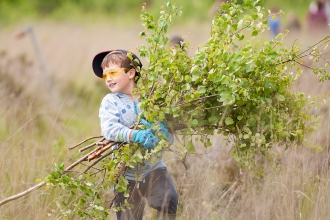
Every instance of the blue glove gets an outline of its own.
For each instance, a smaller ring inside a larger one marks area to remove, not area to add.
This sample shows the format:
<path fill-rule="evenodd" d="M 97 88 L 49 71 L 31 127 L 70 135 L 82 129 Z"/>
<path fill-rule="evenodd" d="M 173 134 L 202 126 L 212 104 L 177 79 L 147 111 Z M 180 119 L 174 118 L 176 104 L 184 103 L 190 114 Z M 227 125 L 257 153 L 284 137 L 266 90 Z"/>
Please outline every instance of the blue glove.
<path fill-rule="evenodd" d="M 160 140 L 152 133 L 155 132 L 151 129 L 146 129 L 144 130 L 134 130 L 132 136 L 132 141 L 135 142 L 139 143 L 146 149 L 152 149 L 156 147 Z"/>
<path fill-rule="evenodd" d="M 160 138 L 162 138 L 166 140 L 171 144 L 174 142 L 173 134 L 169 133 L 168 129 L 164 123 L 162 122 L 158 122 L 161 128 L 160 129 L 159 131 L 158 129 L 158 133 L 160 136 Z M 140 122 L 147 127 L 152 127 L 152 123 L 149 122 L 142 118 L 141 120 L 140 118 Z"/>
<path fill-rule="evenodd" d="M 143 125 L 149 128 L 153 127 L 152 126 L 152 123 L 149 122 L 142 118 L 141 117 L 140 121 Z"/>

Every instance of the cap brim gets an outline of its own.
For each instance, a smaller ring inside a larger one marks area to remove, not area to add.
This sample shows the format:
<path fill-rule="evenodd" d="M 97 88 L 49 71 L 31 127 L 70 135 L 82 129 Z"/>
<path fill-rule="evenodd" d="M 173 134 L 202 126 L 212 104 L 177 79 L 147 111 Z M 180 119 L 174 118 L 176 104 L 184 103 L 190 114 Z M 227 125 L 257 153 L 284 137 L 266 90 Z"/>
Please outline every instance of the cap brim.
<path fill-rule="evenodd" d="M 103 70 L 101 66 L 103 60 L 105 56 L 109 53 L 113 51 L 116 51 L 114 50 L 111 50 L 107 51 L 101 52 L 96 55 L 95 56 L 92 62 L 92 67 L 94 72 L 96 76 L 102 78 L 103 76 Z"/>

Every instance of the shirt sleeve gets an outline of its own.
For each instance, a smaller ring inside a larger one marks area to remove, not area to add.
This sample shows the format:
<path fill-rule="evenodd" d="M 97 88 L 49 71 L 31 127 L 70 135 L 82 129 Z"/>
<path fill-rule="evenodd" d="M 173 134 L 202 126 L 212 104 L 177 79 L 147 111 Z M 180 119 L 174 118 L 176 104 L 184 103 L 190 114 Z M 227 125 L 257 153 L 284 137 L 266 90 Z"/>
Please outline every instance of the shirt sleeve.
<path fill-rule="evenodd" d="M 111 140 L 117 142 L 130 142 L 129 137 L 130 134 L 133 129 L 131 129 L 122 124 L 120 120 L 121 116 L 119 109 L 115 103 L 117 102 L 110 96 L 106 96 L 102 101 L 99 111 L 99 115 L 101 126 L 101 133 L 106 140 Z"/>

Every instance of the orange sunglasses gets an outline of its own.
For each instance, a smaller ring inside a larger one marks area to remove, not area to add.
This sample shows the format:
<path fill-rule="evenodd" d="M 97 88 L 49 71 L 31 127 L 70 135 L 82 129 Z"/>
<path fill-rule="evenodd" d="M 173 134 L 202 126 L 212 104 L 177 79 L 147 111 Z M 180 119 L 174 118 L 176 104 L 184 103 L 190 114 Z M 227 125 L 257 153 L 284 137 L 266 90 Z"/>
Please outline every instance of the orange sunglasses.
<path fill-rule="evenodd" d="M 113 78 L 118 76 L 122 73 L 123 69 L 125 71 L 129 69 L 127 68 L 117 68 L 115 69 L 111 69 L 103 73 L 103 79 L 106 81 L 108 77 Z"/>

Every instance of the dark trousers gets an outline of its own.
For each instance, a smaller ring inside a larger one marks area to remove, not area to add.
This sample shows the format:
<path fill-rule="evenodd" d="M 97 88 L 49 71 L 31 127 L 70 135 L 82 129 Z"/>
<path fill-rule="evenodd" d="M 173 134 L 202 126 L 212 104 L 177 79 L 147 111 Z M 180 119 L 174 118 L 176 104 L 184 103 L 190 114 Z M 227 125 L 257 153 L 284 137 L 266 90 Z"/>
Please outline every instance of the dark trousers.
<path fill-rule="evenodd" d="M 151 208 L 158 210 L 157 219 L 162 220 L 174 220 L 176 215 L 178 202 L 178 195 L 176 190 L 172 179 L 168 173 L 166 169 L 157 169 L 148 174 L 144 182 L 139 182 L 139 187 L 136 182 L 129 182 L 130 197 L 127 201 L 135 206 L 132 208 L 116 212 L 117 220 L 142 220 L 145 203 L 145 199 L 147 200 L 148 204 Z M 119 193 L 115 200 L 115 206 L 117 207 L 124 203 L 124 198 L 123 193 Z"/>

